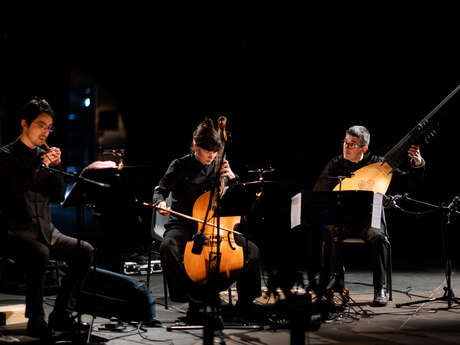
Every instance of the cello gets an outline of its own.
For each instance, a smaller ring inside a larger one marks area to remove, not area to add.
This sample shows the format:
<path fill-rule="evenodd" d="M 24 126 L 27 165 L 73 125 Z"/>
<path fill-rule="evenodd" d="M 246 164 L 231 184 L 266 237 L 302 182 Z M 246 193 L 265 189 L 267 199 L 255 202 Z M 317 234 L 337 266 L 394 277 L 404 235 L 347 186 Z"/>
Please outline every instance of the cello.
<path fill-rule="evenodd" d="M 235 226 L 240 223 L 241 216 L 230 216 L 223 217 L 218 214 L 219 202 L 225 190 L 225 177 L 219 177 L 220 185 L 204 193 L 195 201 L 193 209 L 193 217 L 202 220 L 201 231 L 195 235 L 202 236 L 203 240 L 203 247 L 198 250 L 194 249 L 194 241 L 188 241 L 186 245 L 184 256 L 184 267 L 190 279 L 199 284 L 205 284 L 209 279 L 210 275 L 219 278 L 219 282 L 229 285 L 238 278 L 239 274 L 243 267 L 244 261 L 243 248 L 235 243 L 234 232 L 227 229 L 234 230 Z M 218 131 L 224 146 L 216 158 L 216 174 L 218 177 L 225 157 L 225 143 L 227 139 L 226 127 L 226 118 L 222 115 L 218 120 Z"/>

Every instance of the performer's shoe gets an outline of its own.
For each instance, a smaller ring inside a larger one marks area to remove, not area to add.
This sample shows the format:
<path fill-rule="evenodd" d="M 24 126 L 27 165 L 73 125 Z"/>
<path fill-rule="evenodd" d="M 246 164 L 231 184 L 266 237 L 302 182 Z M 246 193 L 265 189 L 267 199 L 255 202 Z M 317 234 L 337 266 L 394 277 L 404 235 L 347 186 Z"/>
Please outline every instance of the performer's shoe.
<path fill-rule="evenodd" d="M 56 331 L 67 332 L 71 332 L 75 330 L 76 330 L 77 323 L 73 317 L 67 312 L 66 311 L 62 312 L 52 311 L 49 316 L 48 320 L 50 328 Z"/>
<path fill-rule="evenodd" d="M 382 307 L 387 305 L 387 300 L 384 288 L 376 288 L 378 289 L 374 289 L 374 295 L 373 304 L 371 304 L 375 307 Z"/>
<path fill-rule="evenodd" d="M 47 322 L 42 318 L 29 318 L 27 325 L 27 335 L 33 337 L 34 337 L 42 339 L 49 339 L 52 337 L 53 333 L 52 329 L 48 326 Z"/>

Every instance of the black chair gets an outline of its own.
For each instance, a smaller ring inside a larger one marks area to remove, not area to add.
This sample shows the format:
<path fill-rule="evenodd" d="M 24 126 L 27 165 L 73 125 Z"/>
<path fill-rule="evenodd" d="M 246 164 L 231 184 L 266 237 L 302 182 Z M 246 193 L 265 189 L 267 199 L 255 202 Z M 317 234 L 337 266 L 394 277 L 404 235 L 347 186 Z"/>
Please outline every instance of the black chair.
<path fill-rule="evenodd" d="M 163 235 L 165 230 L 164 226 L 167 220 L 168 216 L 159 214 L 155 208 L 152 211 L 151 234 L 152 240 L 151 246 L 149 252 L 149 264 L 147 276 L 149 286 L 150 275 L 150 271 L 151 255 L 154 247 L 159 247 L 163 239 Z M 166 278 L 163 273 L 164 307 L 166 309 L 168 309 L 168 290 Z M 171 204 L 171 197 L 170 194 L 166 200 L 168 206 Z"/>
<path fill-rule="evenodd" d="M 386 284 L 385 288 L 391 302 L 392 300 L 392 253 L 391 244 L 387 235 L 385 238 L 385 244 L 387 248 L 387 253 L 388 253 L 386 265 Z M 341 244 L 344 245 L 350 244 L 351 245 L 362 244 L 366 245 L 366 242 L 360 238 L 354 237 L 347 237 L 343 239 L 342 238 Z"/>

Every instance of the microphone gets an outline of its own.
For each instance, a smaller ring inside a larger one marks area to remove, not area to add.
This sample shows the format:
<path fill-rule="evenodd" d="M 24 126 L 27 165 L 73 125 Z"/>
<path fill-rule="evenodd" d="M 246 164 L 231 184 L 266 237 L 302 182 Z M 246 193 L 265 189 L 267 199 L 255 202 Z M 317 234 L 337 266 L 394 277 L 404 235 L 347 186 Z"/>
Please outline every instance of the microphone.
<path fill-rule="evenodd" d="M 393 196 L 389 195 L 384 195 L 383 201 L 382 203 L 384 207 L 385 208 L 389 208 L 393 207 L 394 208 L 398 208 L 397 201 L 403 199 L 404 199 L 407 197 L 407 193 L 402 195 L 401 194 L 397 194 Z"/>
<path fill-rule="evenodd" d="M 347 173 L 343 175 L 340 175 L 337 177 L 342 178 L 350 178 L 356 175 L 352 172 L 348 172 L 350 173 Z"/>
<path fill-rule="evenodd" d="M 192 248 L 192 253 L 198 255 L 200 255 L 203 249 L 204 244 L 207 239 L 206 235 L 202 232 L 198 232 L 193 236 L 192 240 L 194 241 Z"/>
<path fill-rule="evenodd" d="M 458 202 L 460 202 L 460 197 L 458 196 L 456 196 L 447 207 L 447 209 L 451 210 L 452 209 L 456 207 Z"/>
<path fill-rule="evenodd" d="M 350 178 L 356 175 L 352 172 L 348 172 L 350 173 L 344 173 L 343 175 L 331 176 L 327 176 L 328 179 L 341 180 L 341 181 L 346 178 Z"/>

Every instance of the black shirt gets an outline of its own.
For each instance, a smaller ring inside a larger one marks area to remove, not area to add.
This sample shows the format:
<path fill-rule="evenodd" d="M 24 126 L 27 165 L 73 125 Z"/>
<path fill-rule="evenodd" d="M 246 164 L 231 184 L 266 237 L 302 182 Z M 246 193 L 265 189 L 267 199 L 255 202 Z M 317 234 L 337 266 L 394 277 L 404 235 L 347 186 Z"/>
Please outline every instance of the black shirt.
<path fill-rule="evenodd" d="M 193 153 L 183 157 L 173 160 L 169 166 L 165 174 L 161 179 L 154 191 L 153 203 L 157 203 L 166 200 L 170 192 L 172 197 L 171 208 L 173 210 L 188 215 L 192 215 L 194 203 L 199 196 L 205 192 L 212 189 L 216 185 L 215 160 L 208 166 L 204 165 L 196 159 Z M 182 225 L 190 229 L 190 231 L 196 231 L 197 227 L 195 222 L 187 220 L 177 215 L 169 214 L 168 220 L 165 226 L 166 230 L 173 225 Z"/>
<path fill-rule="evenodd" d="M 58 202 L 63 200 L 65 191 L 65 184 L 63 176 L 55 174 L 41 168 L 41 157 L 45 151 L 38 147 L 31 149 L 18 139 L 0 149 L 0 200 L 0 225 L 2 232 L 6 229 L 9 235 L 31 236 L 35 237 L 41 232 L 45 240 L 50 244 L 53 230 L 51 222 L 51 213 L 49 207 L 49 202 Z"/>

